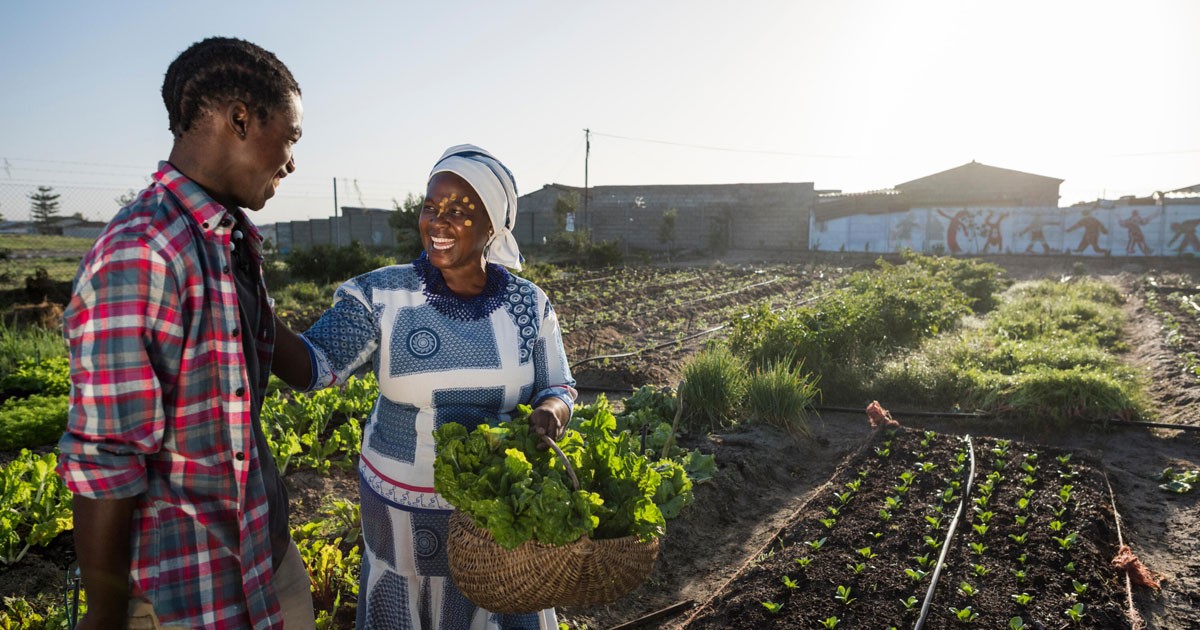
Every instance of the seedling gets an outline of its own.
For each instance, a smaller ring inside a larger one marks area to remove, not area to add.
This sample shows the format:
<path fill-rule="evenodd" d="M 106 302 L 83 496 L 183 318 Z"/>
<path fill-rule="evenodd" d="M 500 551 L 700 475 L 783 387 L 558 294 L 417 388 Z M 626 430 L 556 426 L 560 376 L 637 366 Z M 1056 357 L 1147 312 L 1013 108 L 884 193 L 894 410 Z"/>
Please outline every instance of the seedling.
<path fill-rule="evenodd" d="M 1023 545 L 1026 544 L 1029 538 L 1029 532 L 1027 531 L 1020 534 L 1008 534 L 1009 538 L 1011 539 L 1019 545 Z"/>
<path fill-rule="evenodd" d="M 835 494 L 835 496 L 838 500 L 841 506 L 845 506 L 849 502 L 853 496 L 853 492 L 849 491 L 844 493 L 839 494 Z"/>
<path fill-rule="evenodd" d="M 974 597 L 978 593 L 978 589 L 972 585 L 965 581 L 962 581 L 958 588 L 959 592 L 968 597 Z"/>
<path fill-rule="evenodd" d="M 902 506 L 902 502 L 899 497 L 895 496 L 890 496 L 885 499 L 885 508 L 891 510 L 898 509 Z"/>
<path fill-rule="evenodd" d="M 1022 462 L 1021 469 L 1022 471 L 1029 475 L 1036 473 L 1037 467 L 1028 461 Z"/>
<path fill-rule="evenodd" d="M 926 535 L 923 539 L 925 545 L 935 550 L 939 549 L 943 542 L 930 536 Z"/>
<path fill-rule="evenodd" d="M 770 613 L 774 614 L 778 614 L 783 607 L 783 603 L 777 603 L 770 601 L 763 601 L 762 604 Z"/>
<path fill-rule="evenodd" d="M 982 543 L 978 542 L 969 543 L 969 547 L 972 553 L 975 555 L 983 556 L 986 551 L 988 547 Z"/>
<path fill-rule="evenodd" d="M 1023 565 L 1026 563 L 1028 555 L 1027 553 L 1023 553 L 1016 557 L 1019 564 Z"/>
<path fill-rule="evenodd" d="M 837 518 L 826 518 L 818 519 L 821 524 L 827 529 L 831 529 L 837 524 Z"/>
<path fill-rule="evenodd" d="M 924 554 L 913 557 L 918 563 L 920 567 L 927 569 L 931 566 L 934 561 L 930 556 L 930 554 Z"/>
<path fill-rule="evenodd" d="M 1022 569 L 1013 569 L 1012 572 L 1016 579 L 1019 584 L 1024 582 L 1028 576 L 1026 570 Z"/>
<path fill-rule="evenodd" d="M 910 485 L 915 479 L 916 475 L 911 471 L 905 471 L 898 476 L 905 485 Z"/>
<path fill-rule="evenodd" d="M 985 535 L 989 528 L 989 526 L 985 523 L 978 523 L 972 525 L 972 527 L 976 533 L 980 535 L 981 537 Z"/>
<path fill-rule="evenodd" d="M 1027 627 L 1022 618 L 1018 616 L 1010 619 L 1008 625 L 1009 630 L 1025 630 Z"/>
<path fill-rule="evenodd" d="M 938 517 L 927 515 L 924 518 L 929 525 L 935 530 L 940 529 L 941 523 L 943 519 L 942 517 Z"/>
<path fill-rule="evenodd" d="M 1007 464 L 1007 461 L 1003 459 L 996 459 L 993 463 L 993 467 L 995 471 L 1003 471 Z"/>
<path fill-rule="evenodd" d="M 1082 595 L 1088 590 L 1088 585 L 1077 580 L 1072 580 L 1072 584 L 1074 592 L 1078 595 Z"/>
<path fill-rule="evenodd" d="M 868 531 L 867 535 L 874 539 L 878 540 L 879 539 L 883 536 L 883 532 Z"/>
<path fill-rule="evenodd" d="M 1024 527 L 1027 523 L 1029 516 L 1027 515 L 1018 515 L 1014 517 L 1015 523 L 1019 526 Z"/>
<path fill-rule="evenodd" d="M 1057 462 L 1062 466 L 1066 466 L 1070 461 L 1072 454 L 1068 453 L 1063 455 L 1056 457 Z"/>
<path fill-rule="evenodd" d="M 909 596 L 908 598 L 900 600 L 900 603 L 904 606 L 905 610 L 911 611 L 919 601 L 915 596 Z"/>
<path fill-rule="evenodd" d="M 978 577 L 984 577 L 992 571 L 982 564 L 972 564 L 972 570 L 974 574 Z"/>
<path fill-rule="evenodd" d="M 857 599 L 852 597 L 851 596 L 851 587 L 839 585 L 837 588 L 837 593 L 834 598 L 842 603 L 844 606 L 849 607 Z"/>
<path fill-rule="evenodd" d="M 1018 511 L 1024 511 L 1028 509 L 1030 503 L 1029 499 L 1022 497 L 1017 500 L 1016 507 Z"/>
<path fill-rule="evenodd" d="M 982 523 L 987 523 L 991 520 L 994 515 L 994 513 L 990 511 L 976 511 L 975 519 Z"/>
<path fill-rule="evenodd" d="M 1071 495 L 1073 487 L 1071 484 L 1065 484 L 1059 489 L 1058 496 L 1061 502 L 1065 504 L 1069 502 Z"/>
<path fill-rule="evenodd" d="M 820 621 L 821 627 L 831 630 L 837 627 L 841 620 L 835 616 L 832 616 Z"/>
<path fill-rule="evenodd" d="M 859 555 L 866 559 L 873 559 L 878 555 L 872 551 L 870 547 L 860 548 L 856 550 Z"/>
<path fill-rule="evenodd" d="M 1031 476 L 1027 475 L 1020 480 L 1022 484 L 1028 487 L 1032 486 L 1036 483 L 1037 479 Z"/>
<path fill-rule="evenodd" d="M 959 609 L 951 607 L 950 610 L 955 616 L 960 623 L 972 623 L 976 621 L 978 617 L 977 613 L 973 612 L 971 607 L 969 606 L 962 609 Z"/>
<path fill-rule="evenodd" d="M 854 492 L 858 492 L 861 488 L 862 482 L 862 478 L 857 478 L 845 484 L 845 485 L 850 491 Z"/>
<path fill-rule="evenodd" d="M 1058 532 L 1062 530 L 1064 523 L 1059 520 L 1052 520 L 1049 525 L 1049 529 L 1054 532 Z"/>
<path fill-rule="evenodd" d="M 1065 614 L 1070 618 L 1072 622 L 1078 625 L 1083 617 L 1085 616 L 1084 611 L 1084 606 L 1082 603 L 1078 603 L 1065 611 Z"/>
<path fill-rule="evenodd" d="M 888 458 L 890 455 L 890 449 L 885 447 L 875 447 L 874 452 L 881 458 Z"/>
<path fill-rule="evenodd" d="M 956 496 L 953 488 L 948 488 L 941 494 L 941 500 L 943 504 L 948 504 L 954 502 Z"/>
<path fill-rule="evenodd" d="M 798 588 L 799 584 L 789 576 L 785 574 L 781 578 L 782 583 L 789 589 L 794 589 Z"/>
<path fill-rule="evenodd" d="M 929 573 L 923 570 L 917 569 L 905 569 L 905 573 L 908 578 L 913 582 L 919 582 Z"/>
<path fill-rule="evenodd" d="M 1068 563 L 1062 567 L 1064 572 L 1074 574 L 1076 569 L 1075 563 L 1072 561 Z"/>
<path fill-rule="evenodd" d="M 840 508 L 835 506 L 827 506 L 827 510 L 832 516 L 836 518 L 840 512 Z"/>
<path fill-rule="evenodd" d="M 932 462 L 922 462 L 918 465 L 922 471 L 927 473 L 933 471 L 938 466 Z"/>
<path fill-rule="evenodd" d="M 853 575 L 860 575 L 866 570 L 867 566 L 865 563 L 861 563 L 851 564 L 848 563 L 846 566 L 850 571 Z"/>
<path fill-rule="evenodd" d="M 1025 592 L 1019 594 L 1015 594 L 1011 596 L 1015 603 L 1019 606 L 1023 607 L 1027 607 L 1033 600 L 1034 596 Z"/>
<path fill-rule="evenodd" d="M 906 484 L 901 484 L 892 487 L 893 491 L 897 493 L 897 495 L 904 496 L 910 489 L 912 485 Z"/>
<path fill-rule="evenodd" d="M 825 543 L 828 538 L 821 538 L 821 539 L 803 542 L 807 546 L 813 551 L 819 551 Z"/>
<path fill-rule="evenodd" d="M 1073 532 L 1064 537 L 1052 537 L 1055 542 L 1065 551 L 1070 551 L 1076 543 L 1078 539 L 1078 535 L 1077 532 Z"/>
<path fill-rule="evenodd" d="M 890 521 L 892 516 L 890 512 L 886 509 L 880 509 L 878 513 L 880 520 L 886 523 Z"/>
<path fill-rule="evenodd" d="M 983 509 L 987 509 L 990 501 L 990 495 L 983 495 L 975 498 L 973 501 L 978 508 Z"/>

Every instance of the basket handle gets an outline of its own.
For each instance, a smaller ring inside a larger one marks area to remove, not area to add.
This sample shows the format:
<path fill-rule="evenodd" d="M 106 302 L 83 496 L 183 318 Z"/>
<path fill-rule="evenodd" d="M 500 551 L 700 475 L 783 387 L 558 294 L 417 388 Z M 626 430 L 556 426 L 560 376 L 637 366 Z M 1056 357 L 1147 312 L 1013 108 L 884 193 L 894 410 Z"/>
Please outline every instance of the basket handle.
<path fill-rule="evenodd" d="M 555 451 L 562 461 L 565 467 L 572 484 L 572 489 L 578 492 L 579 488 L 578 479 L 571 463 L 565 454 L 552 438 L 547 435 L 541 435 L 542 441 Z"/>

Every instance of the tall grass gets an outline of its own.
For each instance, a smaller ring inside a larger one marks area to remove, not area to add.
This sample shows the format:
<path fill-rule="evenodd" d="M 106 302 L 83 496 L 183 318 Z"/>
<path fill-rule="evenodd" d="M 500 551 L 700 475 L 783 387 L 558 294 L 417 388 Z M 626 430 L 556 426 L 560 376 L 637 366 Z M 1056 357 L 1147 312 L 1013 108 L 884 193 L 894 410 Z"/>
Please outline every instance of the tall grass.
<path fill-rule="evenodd" d="M 802 366 L 792 367 L 791 361 L 780 361 L 763 368 L 756 369 L 751 375 L 747 385 L 746 402 L 752 420 L 780 428 L 795 436 L 811 436 L 811 428 L 808 421 L 808 414 L 812 405 L 820 396 L 815 377 L 803 371 Z"/>
<path fill-rule="evenodd" d="M 0 377 L 13 373 L 23 359 L 30 358 L 37 360 L 48 358 L 66 356 L 68 351 L 62 333 L 37 327 L 11 327 L 0 321 Z"/>
<path fill-rule="evenodd" d="M 684 381 L 680 389 L 684 404 L 684 423 L 689 430 L 710 431 L 733 424 L 736 420 L 735 411 L 742 402 L 746 389 L 745 364 L 722 345 L 711 346 L 695 357 L 683 367 Z"/>

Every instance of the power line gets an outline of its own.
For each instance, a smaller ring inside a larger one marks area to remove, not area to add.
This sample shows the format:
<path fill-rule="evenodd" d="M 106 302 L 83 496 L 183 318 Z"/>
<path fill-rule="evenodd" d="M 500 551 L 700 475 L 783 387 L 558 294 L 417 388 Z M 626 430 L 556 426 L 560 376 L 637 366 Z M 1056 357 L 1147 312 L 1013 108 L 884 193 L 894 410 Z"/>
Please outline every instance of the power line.
<path fill-rule="evenodd" d="M 722 147 L 677 142 L 625 136 L 592 131 L 593 135 L 638 142 L 642 142 L 708 150 L 729 152 L 787 156 L 794 157 L 841 159 L 854 159 L 853 155 L 815 154 L 779 151 Z"/>

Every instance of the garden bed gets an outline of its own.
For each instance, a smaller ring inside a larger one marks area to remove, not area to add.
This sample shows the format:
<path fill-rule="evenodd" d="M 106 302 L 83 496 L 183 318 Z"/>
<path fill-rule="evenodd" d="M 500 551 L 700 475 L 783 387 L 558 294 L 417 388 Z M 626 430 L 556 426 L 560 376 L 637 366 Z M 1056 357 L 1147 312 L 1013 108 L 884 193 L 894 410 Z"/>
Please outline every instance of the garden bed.
<path fill-rule="evenodd" d="M 893 434 L 879 432 L 843 464 L 823 490 L 812 497 L 757 556 L 689 618 L 687 628 L 823 627 L 837 617 L 836 627 L 912 627 L 918 617 L 944 540 L 960 499 L 970 468 L 964 441 L 949 435 L 898 428 Z M 1068 609 L 1080 613 L 1079 628 L 1130 628 L 1124 607 L 1124 584 L 1109 563 L 1118 550 L 1115 516 L 1105 478 L 1097 466 L 1057 449 L 980 437 L 973 440 L 976 462 L 975 482 L 952 542 L 926 619 L 926 628 L 949 628 L 971 623 L 983 628 L 1008 627 L 1010 618 L 1019 617 L 1030 627 L 1059 627 L 1072 622 Z M 1016 600 L 1022 593 L 1032 597 L 1024 605 Z M 992 485 L 986 505 L 981 505 L 987 486 Z M 1028 506 L 1018 506 L 1029 490 Z M 1000 473 L 989 483 L 988 474 Z"/>

